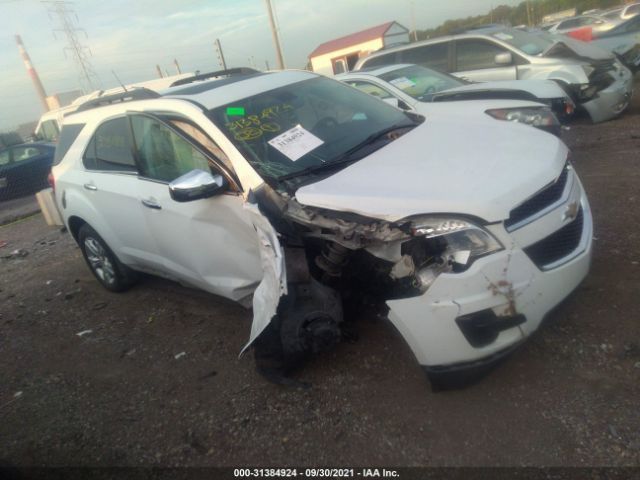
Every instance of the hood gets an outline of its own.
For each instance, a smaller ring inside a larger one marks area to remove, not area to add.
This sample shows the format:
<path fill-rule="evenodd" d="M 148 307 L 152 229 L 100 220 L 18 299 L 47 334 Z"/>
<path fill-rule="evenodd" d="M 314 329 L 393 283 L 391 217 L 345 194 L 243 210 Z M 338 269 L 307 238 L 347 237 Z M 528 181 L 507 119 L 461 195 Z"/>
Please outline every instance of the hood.
<path fill-rule="evenodd" d="M 434 99 L 440 100 L 453 94 L 457 96 L 461 93 L 478 93 L 472 98 L 507 98 L 529 100 L 557 98 L 563 98 L 568 95 L 553 81 L 541 80 L 515 80 L 513 81 L 494 81 L 470 84 L 446 90 L 434 95 Z"/>
<path fill-rule="evenodd" d="M 638 40 L 636 40 L 630 35 L 629 38 L 625 37 L 611 37 L 594 39 L 591 43 L 603 49 L 609 50 L 615 53 L 622 55 L 634 48 L 636 45 L 640 45 L 640 36 Z"/>
<path fill-rule="evenodd" d="M 554 58 L 571 58 L 577 60 L 584 61 L 589 63 L 595 60 L 612 60 L 614 57 L 611 52 L 590 43 L 586 43 L 566 36 L 562 36 L 542 54 L 543 57 Z"/>
<path fill-rule="evenodd" d="M 499 122 L 462 121 L 458 118 L 445 118 L 434 121 L 428 120 L 408 133 L 365 158 L 325 179 L 297 189 L 296 200 L 304 205 L 357 214 L 392 222 L 414 215 L 446 213 L 474 216 L 491 223 L 508 218 L 511 209 L 555 179 L 560 173 L 567 157 L 567 148 L 556 137 L 524 125 Z"/>

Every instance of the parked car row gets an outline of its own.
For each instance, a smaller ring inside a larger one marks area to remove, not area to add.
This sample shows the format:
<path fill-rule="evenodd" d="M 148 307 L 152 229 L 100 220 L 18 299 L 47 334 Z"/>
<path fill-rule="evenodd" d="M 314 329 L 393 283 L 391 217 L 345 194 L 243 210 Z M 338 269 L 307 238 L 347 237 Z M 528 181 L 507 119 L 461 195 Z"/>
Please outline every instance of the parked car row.
<path fill-rule="evenodd" d="M 550 132 L 560 136 L 561 126 L 556 114 L 563 118 L 573 113 L 574 105 L 569 96 L 556 83 L 540 81 L 468 83 L 452 76 L 417 65 L 404 65 L 400 64 L 357 71 L 336 76 L 335 78 L 405 110 L 412 110 L 426 116 L 462 115 L 475 117 L 481 120 L 504 120 L 527 124 Z"/>
<path fill-rule="evenodd" d="M 64 118 L 52 171 L 56 200 L 64 221 L 96 279 L 110 291 L 125 291 L 144 272 L 159 275 L 253 306 L 253 324 L 245 349 L 253 346 L 259 371 L 282 383 L 288 367 L 339 342 L 346 323 L 363 302 L 376 301 L 407 342 L 435 387 L 458 385 L 507 357 L 540 325 L 545 316 L 579 284 L 589 269 L 593 230 L 588 200 L 561 139 L 530 126 L 495 120 L 502 117 L 543 128 L 540 108 L 547 111 L 561 95 L 537 93 L 551 103 L 546 105 L 520 98 L 527 90 L 496 87 L 506 98 L 483 98 L 485 91 L 413 64 L 355 72 L 341 81 L 302 71 L 264 72 L 240 69 L 196 76 L 160 93 L 139 89 L 89 101 Z M 461 105 L 486 104 L 463 114 Z"/>
<path fill-rule="evenodd" d="M 565 36 L 559 37 L 543 32 L 534 33 L 501 26 L 491 26 L 472 30 L 466 33 L 427 40 L 378 51 L 360 60 L 354 70 L 388 65 L 412 63 L 450 73 L 463 79 L 478 82 L 505 80 L 553 80 L 566 91 L 575 103 L 586 110 L 594 122 L 606 121 L 618 115 L 628 106 L 633 90 L 632 73 L 614 54 L 603 49 Z"/>

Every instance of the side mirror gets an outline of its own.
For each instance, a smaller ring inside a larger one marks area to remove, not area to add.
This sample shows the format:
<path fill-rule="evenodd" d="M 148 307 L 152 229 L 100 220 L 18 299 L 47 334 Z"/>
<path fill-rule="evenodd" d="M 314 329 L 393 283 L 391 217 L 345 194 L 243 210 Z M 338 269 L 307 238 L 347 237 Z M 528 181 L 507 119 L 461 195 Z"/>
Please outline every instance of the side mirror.
<path fill-rule="evenodd" d="M 177 202 L 186 202 L 210 197 L 222 193 L 228 188 L 228 184 L 225 178 L 219 174 L 213 175 L 209 172 L 197 169 L 195 169 L 172 181 L 169 185 L 170 197 Z"/>
<path fill-rule="evenodd" d="M 510 52 L 504 52 L 496 55 L 494 59 L 495 64 L 500 65 L 509 65 L 513 63 L 513 58 Z"/>

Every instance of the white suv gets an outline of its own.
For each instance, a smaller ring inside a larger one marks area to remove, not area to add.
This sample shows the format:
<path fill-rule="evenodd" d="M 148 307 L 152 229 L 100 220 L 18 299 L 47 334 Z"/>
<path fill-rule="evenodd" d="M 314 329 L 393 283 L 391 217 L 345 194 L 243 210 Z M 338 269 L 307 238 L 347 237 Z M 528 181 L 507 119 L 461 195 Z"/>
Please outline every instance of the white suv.
<path fill-rule="evenodd" d="M 558 138 L 524 125 L 457 118 L 426 118 L 400 110 L 335 80 L 302 71 L 263 73 L 241 70 L 206 75 L 158 95 L 141 89 L 88 103 L 65 119 L 53 172 L 56 198 L 69 231 L 77 241 L 92 272 L 107 289 L 120 292 L 133 283 L 138 271 L 153 273 L 253 306 L 254 318 L 248 345 L 255 344 L 259 360 L 271 354 L 286 363 L 337 343 L 351 307 L 364 296 L 380 302 L 436 386 L 452 384 L 497 362 L 539 327 L 546 314 L 575 288 L 590 269 L 592 222 L 587 196 L 567 157 L 569 151 Z"/>

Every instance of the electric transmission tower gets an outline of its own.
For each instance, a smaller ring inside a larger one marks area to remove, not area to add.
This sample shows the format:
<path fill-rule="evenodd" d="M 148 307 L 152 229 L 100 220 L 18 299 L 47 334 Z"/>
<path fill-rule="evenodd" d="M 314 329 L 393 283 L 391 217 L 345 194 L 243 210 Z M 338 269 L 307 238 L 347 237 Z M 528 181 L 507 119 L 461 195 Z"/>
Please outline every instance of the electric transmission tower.
<path fill-rule="evenodd" d="M 50 18 L 57 17 L 58 24 L 58 28 L 54 28 L 54 37 L 57 32 L 63 32 L 67 40 L 67 45 L 64 49 L 65 57 L 69 54 L 76 65 L 82 90 L 86 93 L 96 90 L 100 82 L 98 77 L 90 62 L 91 52 L 89 48 L 83 45 L 79 37 L 80 33 L 84 34 L 85 38 L 89 38 L 83 29 L 76 26 L 78 21 L 77 16 L 73 10 L 73 2 L 61 0 L 43 0 L 42 3 L 47 5 Z"/>

